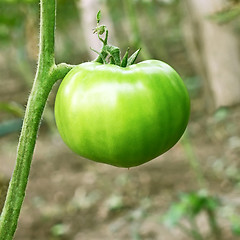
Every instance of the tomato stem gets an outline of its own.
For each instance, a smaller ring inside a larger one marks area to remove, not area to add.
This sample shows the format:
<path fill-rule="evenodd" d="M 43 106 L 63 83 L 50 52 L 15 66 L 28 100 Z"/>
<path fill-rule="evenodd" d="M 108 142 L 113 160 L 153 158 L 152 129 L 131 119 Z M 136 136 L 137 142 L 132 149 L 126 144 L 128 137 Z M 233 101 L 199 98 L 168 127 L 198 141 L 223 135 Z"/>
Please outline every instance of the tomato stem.
<path fill-rule="evenodd" d="M 109 33 L 107 27 L 104 25 L 99 25 L 101 17 L 101 13 L 99 10 L 96 17 L 97 23 L 97 27 L 94 29 L 93 33 L 97 33 L 98 34 L 98 38 L 103 44 L 103 48 L 102 46 L 101 52 L 99 52 L 91 48 L 90 49 L 96 53 L 98 54 L 98 56 L 94 61 L 94 62 L 98 62 L 102 64 L 112 64 L 117 65 L 122 67 L 126 67 L 131 65 L 135 63 L 137 57 L 141 49 L 139 49 L 129 58 L 128 59 L 129 47 L 127 50 L 125 54 L 121 60 L 121 53 L 119 48 L 108 44 L 108 35 Z M 104 34 L 105 32 L 105 37 L 104 39 L 99 36 Z"/>

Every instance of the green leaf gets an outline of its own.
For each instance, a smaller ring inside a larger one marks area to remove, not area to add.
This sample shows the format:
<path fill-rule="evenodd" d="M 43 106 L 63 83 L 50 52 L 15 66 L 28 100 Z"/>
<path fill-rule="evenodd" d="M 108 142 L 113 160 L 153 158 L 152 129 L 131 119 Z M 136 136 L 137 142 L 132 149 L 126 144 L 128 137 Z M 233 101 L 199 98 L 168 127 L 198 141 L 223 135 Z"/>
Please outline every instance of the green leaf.
<path fill-rule="evenodd" d="M 101 19 L 101 11 L 99 10 L 96 16 L 97 23 L 99 23 Z"/>
<path fill-rule="evenodd" d="M 139 49 L 131 55 L 127 62 L 127 66 L 129 66 L 133 64 L 134 64 L 134 63 L 136 60 L 141 49 Z"/>
<path fill-rule="evenodd" d="M 99 25 L 101 26 L 96 26 L 98 27 L 94 28 L 93 33 L 98 33 L 96 34 L 103 35 L 101 34 L 105 33 L 106 29 L 106 26 L 104 25 Z"/>
<path fill-rule="evenodd" d="M 186 206 L 184 204 L 180 203 L 173 203 L 170 208 L 163 218 L 163 221 L 166 226 L 171 228 L 176 226 L 182 218 L 186 215 L 187 211 Z"/>
<path fill-rule="evenodd" d="M 126 67 L 127 66 L 128 58 L 129 50 L 129 46 L 125 54 L 122 59 L 121 65 L 119 66 L 123 67 Z"/>
<path fill-rule="evenodd" d="M 109 63 L 114 65 L 115 63 L 115 62 L 112 56 L 110 56 L 109 61 Z"/>
<path fill-rule="evenodd" d="M 113 57 L 115 64 L 116 65 L 120 66 L 121 62 L 120 55 L 120 49 L 118 47 L 106 45 L 107 46 L 104 46 L 105 49 L 108 54 Z"/>
<path fill-rule="evenodd" d="M 105 25 L 101 25 L 97 28 L 98 34 L 100 34 L 101 35 L 105 33 L 106 29 L 106 26 Z"/>
<path fill-rule="evenodd" d="M 106 60 L 105 59 L 106 57 L 105 52 L 98 52 L 97 50 L 93 49 L 90 47 L 90 49 L 94 52 L 98 54 L 98 56 L 96 60 L 93 61 L 97 62 L 106 64 Z"/>

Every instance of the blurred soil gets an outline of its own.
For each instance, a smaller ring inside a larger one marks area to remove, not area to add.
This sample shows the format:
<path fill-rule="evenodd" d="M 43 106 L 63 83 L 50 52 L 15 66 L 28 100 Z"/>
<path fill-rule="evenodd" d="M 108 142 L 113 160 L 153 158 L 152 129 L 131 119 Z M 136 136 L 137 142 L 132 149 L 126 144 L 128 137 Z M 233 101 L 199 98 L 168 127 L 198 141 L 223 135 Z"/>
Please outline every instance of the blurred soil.
<path fill-rule="evenodd" d="M 167 153 L 160 157 L 139 167 L 129 169 L 122 169 L 94 162 L 81 158 L 73 153 L 65 146 L 57 132 L 50 135 L 44 125 L 40 132 L 35 151 L 26 197 L 21 214 L 19 225 L 15 238 L 17 240 L 104 240 L 108 239 L 115 240 L 185 240 L 190 239 L 176 228 L 172 229 L 167 228 L 161 221 L 162 217 L 172 202 L 177 200 L 178 193 L 202 189 L 198 183 L 196 175 L 190 163 L 189 155 L 182 140 Z M 202 106 L 195 101 L 191 121 L 188 128 L 188 142 L 193 149 L 203 171 L 206 182 L 206 187 L 211 194 L 219 197 L 223 203 L 229 206 L 239 206 L 240 202 L 239 193 L 239 161 L 240 149 L 240 108 L 223 109 L 212 115 L 200 114 L 196 106 Z M 3 203 L 8 182 L 13 168 L 16 151 L 18 134 L 11 134 L 0 139 L 0 178 L 1 208 Z M 238 239 L 233 237 L 230 230 L 229 222 L 220 211 L 218 220 L 223 232 L 223 240 Z M 205 215 L 201 215 L 197 220 L 202 232 L 212 240 Z"/>

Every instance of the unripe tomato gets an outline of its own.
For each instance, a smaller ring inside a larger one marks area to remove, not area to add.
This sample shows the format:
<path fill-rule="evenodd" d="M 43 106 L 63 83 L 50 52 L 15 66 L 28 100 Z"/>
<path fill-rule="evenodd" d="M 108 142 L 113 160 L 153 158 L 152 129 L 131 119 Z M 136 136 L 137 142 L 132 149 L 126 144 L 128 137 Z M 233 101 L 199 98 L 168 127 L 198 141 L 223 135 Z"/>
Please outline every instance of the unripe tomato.
<path fill-rule="evenodd" d="M 84 63 L 77 66 L 70 71 L 63 80 L 60 86 L 56 97 L 55 108 L 55 113 L 56 123 L 61 136 L 66 144 L 76 153 L 83 157 L 96 161 L 127 168 L 137 166 L 155 158 L 173 147 L 183 134 L 188 122 L 190 109 L 190 102 L 188 93 L 182 80 L 172 67 L 165 63 L 155 60 L 147 60 L 125 68 L 109 64 L 101 64 L 93 62 Z"/>

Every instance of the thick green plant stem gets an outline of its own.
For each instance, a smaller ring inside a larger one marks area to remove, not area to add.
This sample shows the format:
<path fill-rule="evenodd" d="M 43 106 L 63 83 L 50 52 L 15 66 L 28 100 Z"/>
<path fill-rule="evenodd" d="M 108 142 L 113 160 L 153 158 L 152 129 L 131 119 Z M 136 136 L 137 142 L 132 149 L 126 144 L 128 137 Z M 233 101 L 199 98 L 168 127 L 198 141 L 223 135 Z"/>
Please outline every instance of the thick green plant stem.
<path fill-rule="evenodd" d="M 9 186 L 5 203 L 0 220 L 0 240 L 12 240 L 17 227 L 17 224 L 21 208 L 25 195 L 33 153 L 36 141 L 37 134 L 45 105 L 49 94 L 55 82 L 59 79 L 64 77 L 65 74 L 73 67 L 65 64 L 55 65 L 54 52 L 54 42 L 55 20 L 55 7 L 56 5 L 55 0 L 41 0 L 40 3 L 41 12 L 40 21 L 40 44 L 38 66 L 36 75 L 30 96 L 28 101 L 21 133 L 18 146 L 16 165 Z"/>

